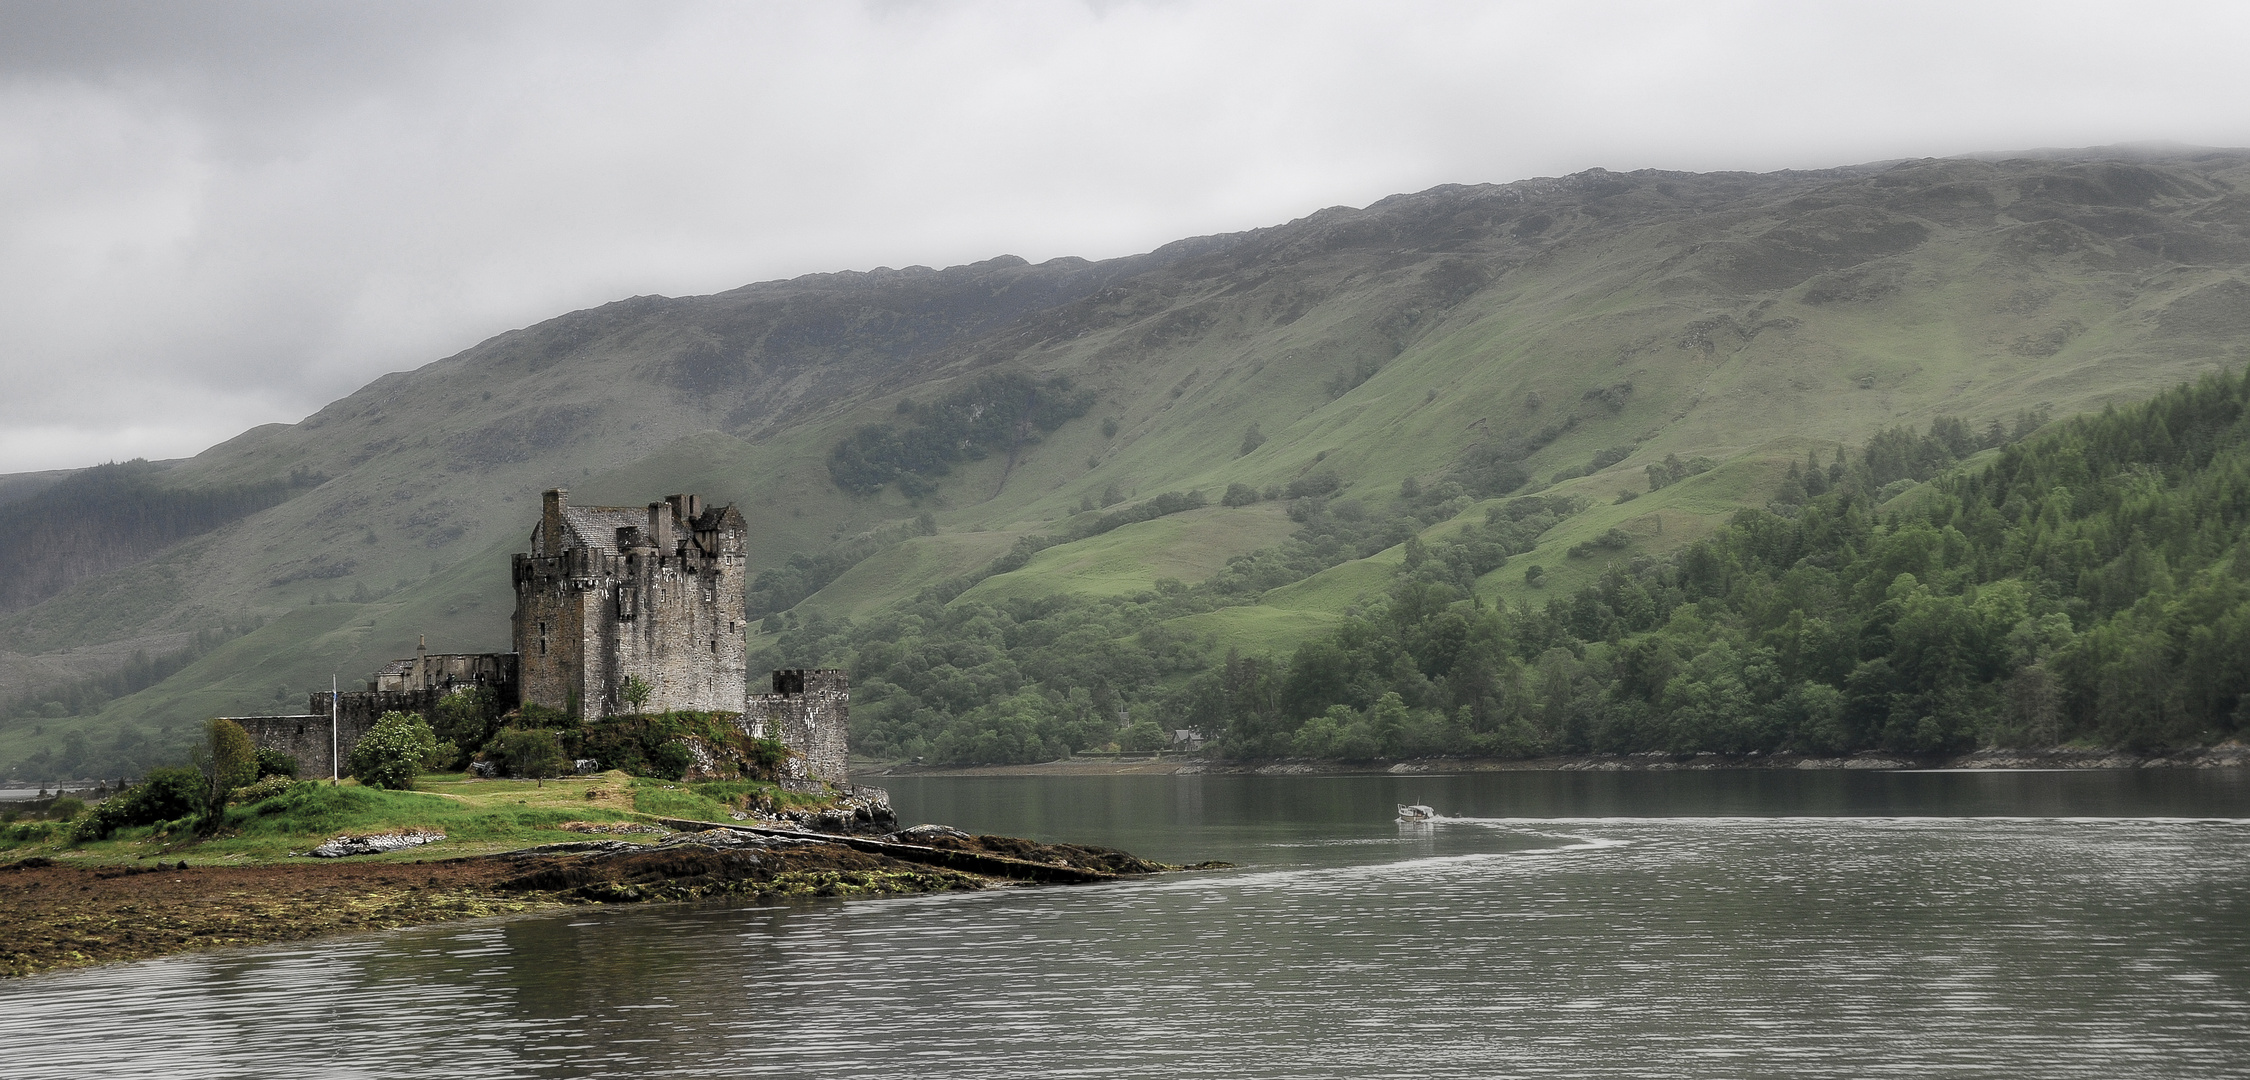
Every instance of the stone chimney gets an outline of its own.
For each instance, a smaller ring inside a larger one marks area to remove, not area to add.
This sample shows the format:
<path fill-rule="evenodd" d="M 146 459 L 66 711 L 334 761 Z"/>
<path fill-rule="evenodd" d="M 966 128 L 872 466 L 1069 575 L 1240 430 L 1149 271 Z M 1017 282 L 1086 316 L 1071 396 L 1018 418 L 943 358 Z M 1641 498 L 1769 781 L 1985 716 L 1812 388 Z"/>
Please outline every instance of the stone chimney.
<path fill-rule="evenodd" d="M 542 531 L 542 544 L 539 554 L 544 557 L 555 557 L 564 551 L 563 524 L 563 509 L 567 504 L 567 489 L 557 488 L 545 492 L 541 527 Z"/>
<path fill-rule="evenodd" d="M 648 504 L 648 525 L 644 535 L 655 546 L 660 557 L 674 555 L 673 505 L 667 502 Z"/>

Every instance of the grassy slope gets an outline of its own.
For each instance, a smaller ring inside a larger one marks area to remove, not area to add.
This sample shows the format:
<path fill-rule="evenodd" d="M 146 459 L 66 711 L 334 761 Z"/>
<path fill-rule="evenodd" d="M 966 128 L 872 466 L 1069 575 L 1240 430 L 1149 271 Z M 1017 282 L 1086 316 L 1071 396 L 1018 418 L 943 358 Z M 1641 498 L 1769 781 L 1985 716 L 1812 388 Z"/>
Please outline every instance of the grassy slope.
<path fill-rule="evenodd" d="M 1117 596 L 1147 590 L 1154 581 L 1168 578 L 1194 584 L 1223 568 L 1227 557 L 1281 543 L 1295 527 L 1278 504 L 1241 509 L 1207 508 L 1125 526 L 1099 536 L 1044 550 L 1021 570 L 988 578 L 962 595 L 961 599 L 976 602 L 1068 592 L 1099 596 Z"/>
<path fill-rule="evenodd" d="M 722 821 L 742 807 L 745 797 L 794 806 L 824 806 L 824 797 L 783 792 L 771 783 L 752 781 L 677 783 L 612 771 L 601 775 L 544 780 L 479 780 L 463 774 L 425 774 L 412 792 L 365 788 L 353 779 L 334 786 L 323 781 L 302 782 L 284 795 L 255 805 L 231 808 L 226 826 L 210 839 L 164 825 L 123 828 L 107 841 L 72 842 L 62 823 L 24 822 L 21 827 L 0 825 L 0 849 L 13 858 L 43 853 L 90 863 L 117 863 L 162 856 L 250 863 L 284 861 L 336 835 L 429 831 L 446 833 L 447 840 L 358 859 L 382 861 L 412 861 L 514 850 L 537 844 L 585 840 L 588 834 L 561 827 L 573 822 L 651 822 L 660 816 Z M 623 833 L 600 837 L 637 842 L 653 840 L 653 833 Z"/>
<path fill-rule="evenodd" d="M 1576 425 L 1526 462 L 1539 478 L 1615 445 L 1636 447 L 1621 464 L 1556 487 L 1593 505 L 1479 585 L 1491 600 L 1537 599 L 1520 567 L 1539 562 L 1565 590 L 1616 556 L 1566 560 L 1562 551 L 1613 526 L 1636 535 L 1635 552 L 1660 552 L 1701 534 L 1732 508 L 1763 503 L 1788 461 L 1946 412 L 1982 421 L 2041 406 L 2061 414 L 2143 395 L 2241 356 L 2250 321 L 2206 302 L 2250 272 L 2250 213 L 2229 187 L 2250 178 L 2250 158 L 2225 156 L 2133 166 L 1943 161 L 1833 174 L 1585 176 L 1498 188 L 1444 189 L 1182 249 L 1022 312 L 1002 333 L 920 337 L 937 345 L 818 344 L 794 367 L 770 310 L 730 296 L 614 305 L 515 333 L 410 375 L 389 376 L 296 427 L 259 429 L 182 467 L 212 480 L 246 478 L 305 463 L 337 478 L 294 501 L 0 622 L 9 647 L 34 653 L 293 611 L 362 586 L 381 595 L 319 635 L 259 635 L 259 664 L 223 670 L 209 657 L 160 688 L 112 704 L 93 724 L 153 727 L 272 704 L 277 683 L 307 689 L 340 665 L 348 679 L 429 633 L 433 648 L 492 648 L 505 638 L 505 554 L 529 527 L 538 487 L 566 483 L 580 502 L 640 503 L 667 491 L 698 490 L 749 510 L 756 559 L 766 565 L 914 514 L 896 494 L 853 500 L 826 480 L 825 449 L 858 424 L 888 421 L 899 395 L 927 399 L 992 363 L 1066 374 L 1102 395 L 1093 413 L 1006 457 L 965 464 L 928 504 L 943 530 L 870 559 L 806 602 L 805 611 L 861 615 L 988 561 L 1021 534 L 1049 530 L 1089 495 L 1276 485 L 1324 468 L 1346 479 L 1345 498 L 1385 499 L 1405 477 L 1434 480 L 1469 446 L 1576 418 Z M 1287 533 L 1272 507 L 1200 511 L 1048 550 L 1022 570 L 984 583 L 971 599 L 1073 590 L 1124 593 L 1169 576 L 1190 580 Z M 1385 584 L 1395 551 L 1277 591 L 1256 607 L 1184 620 L 1181 629 L 1244 649 L 1287 648 Z M 824 317 L 912 308 L 861 277 L 781 284 L 788 311 L 850 300 Z M 1714 456 L 1727 468 L 1623 505 L 1611 504 L 1666 453 Z M 707 341 L 741 349 L 757 380 L 682 385 L 677 366 Z M 1064 260 L 1044 267 L 987 269 L 957 292 L 1086 273 Z M 322 556 L 353 562 L 345 576 L 274 583 Z M 1337 397 L 1326 386 L 1338 374 L 1379 363 L 1373 377 Z M 0 730 L 0 762 L 33 743 L 20 723 Z M 462 446 L 525 454 L 465 469 Z M 1628 381 L 1633 390 L 1613 412 L 1585 395 Z M 1238 447 L 1253 422 L 1267 441 L 1246 456 Z"/>

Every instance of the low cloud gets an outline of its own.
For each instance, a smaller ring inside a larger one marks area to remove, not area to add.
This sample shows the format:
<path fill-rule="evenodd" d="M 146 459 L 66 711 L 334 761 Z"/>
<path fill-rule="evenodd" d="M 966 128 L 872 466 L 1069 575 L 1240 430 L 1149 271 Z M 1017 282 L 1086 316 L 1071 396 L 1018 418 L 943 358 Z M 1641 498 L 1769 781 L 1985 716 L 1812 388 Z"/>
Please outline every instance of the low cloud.
<path fill-rule="evenodd" d="M 2071 5 L 1479 4 L 850 4 L 14 4 L 0 11 L 0 326 L 0 472 L 193 453 L 258 422 L 293 421 L 384 371 L 420 366 L 506 329 L 626 295 L 706 293 L 761 279 L 836 269 L 1133 253 L 1185 235 L 1250 228 L 1439 183 L 1501 181 L 1593 168 L 1770 169 L 2039 146 L 2150 139 L 2250 144 L 2231 53 L 2250 20 L 2236 5 L 2175 5 L 2148 12 Z"/>

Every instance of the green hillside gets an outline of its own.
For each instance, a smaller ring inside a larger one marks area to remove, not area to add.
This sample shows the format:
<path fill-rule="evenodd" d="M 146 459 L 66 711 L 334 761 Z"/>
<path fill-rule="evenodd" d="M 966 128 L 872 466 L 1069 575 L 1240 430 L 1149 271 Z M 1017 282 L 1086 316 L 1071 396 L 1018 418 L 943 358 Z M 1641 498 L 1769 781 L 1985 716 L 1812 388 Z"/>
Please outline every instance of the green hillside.
<path fill-rule="evenodd" d="M 860 677 L 854 736 L 875 752 L 961 762 L 1034 762 L 1091 746 L 1160 747 L 1167 721 L 1197 726 L 1232 756 L 1362 760 L 1439 755 L 1523 756 L 1546 753 L 1951 754 L 1982 746 L 2194 747 L 2237 738 L 2250 729 L 2250 367 L 2170 391 L 2145 404 L 2075 418 L 2033 437 L 1939 420 L 1927 434 L 1889 428 L 1852 453 L 1794 463 L 1764 508 L 1747 508 L 1670 555 L 1649 555 L 1651 534 L 1611 527 L 1562 551 L 1574 588 L 1527 560 L 1586 511 L 1566 496 L 1492 501 L 1476 521 L 1412 533 L 1418 500 L 1402 492 L 1384 508 L 1409 524 L 1409 541 L 1262 594 L 1256 558 L 1240 558 L 1196 587 L 1172 582 L 1137 594 L 924 598 L 855 623 L 806 622 L 771 643 L 775 662 L 849 664 Z M 1300 501 L 1289 552 L 1382 534 Z M 1278 598 L 1309 591 L 1342 614 L 1280 637 Z M 1542 602 L 1486 603 L 1487 579 L 1515 566 Z"/>
<path fill-rule="evenodd" d="M 1590 173 L 1503 185 L 1451 186 L 1098 264 L 1071 259 L 819 275 L 694 298 L 637 297 L 512 332 L 420 369 L 386 376 L 298 424 L 262 427 L 160 473 L 175 491 L 280 492 L 285 498 L 152 552 L 114 551 L 100 571 L 0 615 L 0 767 L 46 750 L 45 770 L 133 771 L 204 712 L 257 712 L 411 650 L 416 633 L 445 649 L 505 648 L 505 554 L 528 532 L 541 488 L 569 486 L 575 501 L 636 503 L 687 490 L 746 507 L 757 565 L 795 609 L 769 619 L 761 648 L 808 621 L 863 620 L 937 597 L 964 608 L 1029 603 L 1057 593 L 1118 602 L 1169 578 L 1190 588 L 1305 526 L 1289 515 L 1306 498 L 1385 524 L 1410 483 L 1407 516 L 1430 544 L 1481 521 L 1501 497 L 1538 491 L 1573 508 L 1475 584 L 1484 604 L 1543 597 L 1591 582 L 1626 548 L 1572 560 L 1569 549 L 1622 532 L 1635 556 L 1660 555 L 1717 532 L 1734 509 L 1766 505 L 1796 462 L 1946 415 L 1984 426 L 2132 401 L 2250 355 L 2250 153 L 2086 153 L 1996 161 L 1948 159 L 1779 174 Z M 1383 596 L 1406 553 L 1396 531 L 1355 536 L 1339 560 L 1209 609 L 1165 613 L 1167 649 L 1280 655 Z M 1200 493 L 1211 506 L 1090 533 L 1091 523 L 1165 493 Z M 1652 492 L 1647 468 L 1670 457 L 1714 467 Z M 838 471 L 846 445 L 873 452 L 889 472 Z M 158 659 L 258 626 L 167 673 Z M 20 517 L 58 482 L 43 477 L 8 508 Z M 1026 538 L 1039 538 L 1020 566 L 995 563 Z M 300 621 L 333 609 L 335 621 L 317 632 Z M 1257 502 L 1218 506 L 1236 485 Z"/>

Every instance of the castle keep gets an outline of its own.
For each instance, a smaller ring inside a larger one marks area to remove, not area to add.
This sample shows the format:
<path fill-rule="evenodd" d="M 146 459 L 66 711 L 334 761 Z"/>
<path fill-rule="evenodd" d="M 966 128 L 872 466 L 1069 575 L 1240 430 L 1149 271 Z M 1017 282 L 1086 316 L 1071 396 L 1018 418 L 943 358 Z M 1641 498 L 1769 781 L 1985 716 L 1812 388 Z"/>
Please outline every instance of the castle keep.
<path fill-rule="evenodd" d="M 698 495 L 676 495 L 643 508 L 570 506 L 563 488 L 545 492 L 542 518 L 532 533 L 529 553 L 518 553 L 512 562 L 515 593 L 514 639 L 519 659 L 522 701 L 579 715 L 598 716 L 624 712 L 679 710 L 743 712 L 746 697 L 744 519 L 734 507 L 706 508 Z M 628 680 L 645 689 L 646 701 L 628 700 Z"/>
<path fill-rule="evenodd" d="M 792 779 L 841 782 L 845 778 L 849 695 L 846 673 L 836 670 L 775 670 L 770 693 L 749 695 L 746 650 L 746 522 L 734 506 L 708 507 L 698 495 L 673 495 L 644 507 L 570 506 L 566 489 L 549 490 L 526 552 L 513 556 L 514 653 L 433 655 L 424 648 L 376 673 L 363 692 L 313 693 L 306 715 L 236 718 L 257 745 L 294 755 L 304 776 L 326 776 L 386 711 L 434 715 L 444 697 L 468 688 L 489 689 L 502 710 L 536 704 L 583 718 L 670 710 L 733 713 L 744 733 L 783 742 L 792 752 L 786 771 Z"/>

